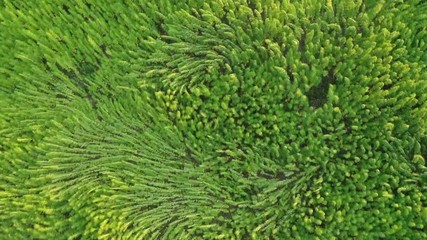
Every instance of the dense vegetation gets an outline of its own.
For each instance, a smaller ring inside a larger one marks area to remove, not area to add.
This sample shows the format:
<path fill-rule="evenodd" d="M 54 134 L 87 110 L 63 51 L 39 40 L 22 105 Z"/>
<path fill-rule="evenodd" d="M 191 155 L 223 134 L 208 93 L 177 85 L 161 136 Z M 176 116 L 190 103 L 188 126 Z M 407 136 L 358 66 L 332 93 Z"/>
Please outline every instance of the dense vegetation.
<path fill-rule="evenodd" d="M 422 0 L 299 0 L 244 0 L 68 1 L 55 0 L 27 1 L 0 0 L 0 239 L 427 239 L 427 2 Z"/>

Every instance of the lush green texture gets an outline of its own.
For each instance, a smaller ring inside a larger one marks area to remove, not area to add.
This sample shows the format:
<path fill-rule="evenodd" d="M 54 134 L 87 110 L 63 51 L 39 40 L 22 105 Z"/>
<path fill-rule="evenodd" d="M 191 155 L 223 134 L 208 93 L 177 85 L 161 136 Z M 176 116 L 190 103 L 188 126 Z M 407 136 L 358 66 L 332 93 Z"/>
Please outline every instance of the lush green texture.
<path fill-rule="evenodd" d="M 1 0 L 0 5 L 0 239 L 412 239 L 427 239 L 427 2 L 423 0 L 300 0 L 221 0 L 59 1 L 23 1 Z"/>

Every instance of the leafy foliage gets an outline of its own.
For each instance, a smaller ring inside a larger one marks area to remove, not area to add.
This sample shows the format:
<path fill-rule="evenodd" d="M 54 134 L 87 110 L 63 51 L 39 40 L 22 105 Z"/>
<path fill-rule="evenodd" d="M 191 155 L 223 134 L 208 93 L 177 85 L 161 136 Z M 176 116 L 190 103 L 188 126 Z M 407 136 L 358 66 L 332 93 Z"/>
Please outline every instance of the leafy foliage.
<path fill-rule="evenodd" d="M 0 239 L 357 239 L 427 239 L 427 229 L 427 3 L 421 0 L 361 1 L 308 0 L 304 1 L 249 0 L 180 1 L 170 0 L 148 1 L 13 1 L 3 0 L 0 6 Z"/>

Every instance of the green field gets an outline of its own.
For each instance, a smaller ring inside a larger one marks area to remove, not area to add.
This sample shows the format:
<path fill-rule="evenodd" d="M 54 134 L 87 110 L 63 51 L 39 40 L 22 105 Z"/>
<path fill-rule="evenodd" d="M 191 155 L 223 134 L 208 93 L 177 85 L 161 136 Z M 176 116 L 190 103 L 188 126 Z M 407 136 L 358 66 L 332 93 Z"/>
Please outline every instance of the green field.
<path fill-rule="evenodd" d="M 388 239 L 426 240 L 427 233 L 427 0 L 415 0 L 115 0 L 0 0 L 0 240 L 29 239 L 190 239 L 320 239 Z"/>

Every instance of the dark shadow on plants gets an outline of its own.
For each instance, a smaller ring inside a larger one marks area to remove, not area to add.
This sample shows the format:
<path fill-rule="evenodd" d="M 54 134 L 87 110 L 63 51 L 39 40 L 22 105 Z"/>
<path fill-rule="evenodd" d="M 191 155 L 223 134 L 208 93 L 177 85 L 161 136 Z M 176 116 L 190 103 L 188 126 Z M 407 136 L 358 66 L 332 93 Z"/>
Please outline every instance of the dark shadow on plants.
<path fill-rule="evenodd" d="M 86 96 L 81 96 L 79 97 L 85 98 L 88 100 L 91 105 L 93 109 L 97 109 L 97 101 L 91 93 L 87 84 L 87 83 L 78 77 L 75 72 L 66 69 L 62 67 L 58 64 L 55 64 L 59 71 L 60 71 L 66 76 L 76 83 L 77 86 L 82 89 Z M 98 70 L 98 67 L 97 67 L 92 64 L 91 64 L 84 62 L 87 64 L 81 63 L 81 65 L 80 63 L 79 70 L 82 74 L 87 75 L 91 74 Z M 79 94 L 75 94 L 79 96 Z"/>
<path fill-rule="evenodd" d="M 333 68 L 329 69 L 328 73 L 317 86 L 314 86 L 307 92 L 307 96 L 309 101 L 309 105 L 314 108 L 316 109 L 322 107 L 327 101 L 327 96 L 330 85 L 336 83 L 336 78 L 333 72 Z"/>
<path fill-rule="evenodd" d="M 78 69 L 80 72 L 81 73 L 85 75 L 89 75 L 94 73 L 99 70 L 99 66 L 97 66 L 91 63 L 86 61 L 83 61 L 79 63 Z"/>

